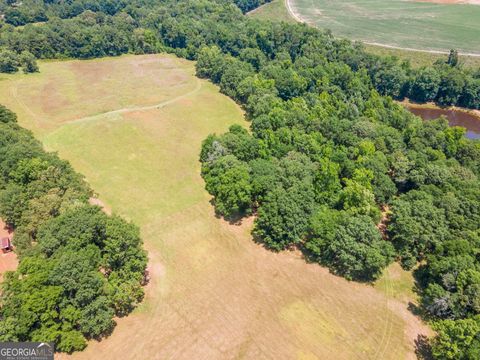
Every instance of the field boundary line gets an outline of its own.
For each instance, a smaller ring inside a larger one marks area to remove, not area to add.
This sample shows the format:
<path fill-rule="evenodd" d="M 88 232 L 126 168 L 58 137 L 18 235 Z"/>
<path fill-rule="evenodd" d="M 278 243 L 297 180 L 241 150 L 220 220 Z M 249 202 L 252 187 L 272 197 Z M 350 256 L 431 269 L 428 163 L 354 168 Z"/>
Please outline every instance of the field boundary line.
<path fill-rule="evenodd" d="M 269 4 L 271 3 L 269 2 L 267 2 L 260 6 L 245 13 L 246 16 L 251 15 L 257 12 L 264 7 Z"/>
<path fill-rule="evenodd" d="M 365 44 L 375 46 L 391 49 L 426 53 L 448 55 L 450 51 L 442 50 L 432 50 L 403 47 L 392 45 L 375 42 L 371 42 L 363 40 L 353 39 L 349 39 L 353 41 L 358 41 Z M 291 4 L 292 0 L 284 0 L 287 10 L 291 17 L 295 19 L 297 22 L 302 23 L 318 28 L 317 26 L 303 19 L 300 15 L 295 12 L 294 8 Z M 480 57 L 480 53 L 457 52 L 462 56 L 476 57 Z"/>
<path fill-rule="evenodd" d="M 403 50 L 408 51 L 419 52 L 435 54 L 439 54 L 448 55 L 449 51 L 436 50 L 416 49 L 417 48 L 402 47 L 391 45 L 374 42 L 370 42 L 366 41 L 358 40 L 366 44 L 376 46 L 392 49 Z M 480 53 L 469 53 L 459 52 L 458 54 L 463 56 L 476 57 L 480 57 Z"/>

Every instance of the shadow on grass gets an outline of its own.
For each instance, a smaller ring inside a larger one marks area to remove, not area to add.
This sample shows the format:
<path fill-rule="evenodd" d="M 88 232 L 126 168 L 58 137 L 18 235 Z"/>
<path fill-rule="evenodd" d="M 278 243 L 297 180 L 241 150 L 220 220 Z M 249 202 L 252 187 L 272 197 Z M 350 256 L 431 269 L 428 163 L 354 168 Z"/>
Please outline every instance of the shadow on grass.
<path fill-rule="evenodd" d="M 215 217 L 218 219 L 222 219 L 226 221 L 231 225 L 239 226 L 242 225 L 243 220 L 249 215 L 242 212 L 238 212 L 233 214 L 229 216 L 225 216 L 219 212 L 217 210 L 215 206 L 215 202 L 213 197 L 210 201 L 210 203 L 213 207 L 215 211 Z"/>
<path fill-rule="evenodd" d="M 417 339 L 415 341 L 415 353 L 418 359 L 423 360 L 433 360 L 433 356 L 431 350 L 430 342 L 428 337 L 424 335 L 418 335 Z"/>
<path fill-rule="evenodd" d="M 323 259 L 314 253 L 305 246 L 305 242 L 302 243 L 297 245 L 296 244 L 296 248 L 301 251 L 303 259 L 310 264 L 316 264 L 323 267 L 327 268 L 332 275 L 338 276 L 346 280 L 360 283 L 373 286 L 378 279 L 371 276 L 367 274 L 363 275 L 359 274 L 356 276 L 353 275 L 349 277 L 345 275 L 340 268 L 336 267 L 335 259 Z"/>

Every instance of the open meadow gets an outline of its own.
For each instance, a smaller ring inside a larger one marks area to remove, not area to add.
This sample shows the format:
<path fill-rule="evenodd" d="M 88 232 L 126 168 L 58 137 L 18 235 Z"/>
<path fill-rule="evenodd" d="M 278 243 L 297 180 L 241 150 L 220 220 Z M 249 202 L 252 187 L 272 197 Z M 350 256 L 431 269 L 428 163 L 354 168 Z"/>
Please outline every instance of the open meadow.
<path fill-rule="evenodd" d="M 248 126 L 239 107 L 210 83 L 195 77 L 194 63 L 167 55 L 147 55 L 83 61 L 44 62 L 40 64 L 41 72 L 33 75 L 2 75 L 0 82 L 0 102 L 17 113 L 21 125 L 33 131 L 49 150 L 57 151 L 61 157 L 70 161 L 76 170 L 83 174 L 101 199 L 115 213 L 121 214 L 139 225 L 150 258 L 149 267 L 152 279 L 146 290 L 146 299 L 134 313 L 117 321 L 118 325 L 110 337 L 100 342 L 92 341 L 84 352 L 73 354 L 75 359 L 344 359 L 414 359 L 415 341 L 419 335 L 430 335 L 429 329 L 407 309 L 413 298 L 411 276 L 394 263 L 375 286 L 351 282 L 330 274 L 324 267 L 306 263 L 297 252 L 274 253 L 253 242 L 250 234 L 252 219 L 244 220 L 242 225 L 232 225 L 216 217 L 200 175 L 198 156 L 202 140 L 211 132 L 223 133 L 233 124 Z M 70 357 L 62 353 L 58 359 Z"/>
<path fill-rule="evenodd" d="M 274 0 L 249 13 L 249 16 L 260 20 L 281 21 L 293 23 L 299 20 L 308 22 L 311 25 L 321 28 L 325 28 L 332 29 L 336 35 L 342 35 L 354 40 L 358 39 L 369 42 L 373 40 L 368 36 L 360 37 L 357 27 L 350 26 L 347 20 L 345 24 L 335 21 L 331 18 L 327 20 L 320 17 L 323 13 L 317 9 L 312 12 L 304 7 L 297 7 L 297 0 Z M 382 46 L 380 44 L 389 45 L 395 45 L 396 41 L 393 34 L 386 33 L 389 37 L 385 37 L 385 28 L 381 31 L 375 30 L 373 36 L 378 37 L 374 42 L 378 45 L 368 44 L 364 44 L 367 52 L 383 56 L 394 56 L 404 60 L 408 60 L 414 68 L 425 66 L 429 66 L 438 60 L 445 60 L 447 55 L 443 53 L 453 47 L 458 49 L 462 43 L 451 43 L 452 47 L 440 48 L 440 50 L 434 47 L 438 51 L 428 51 L 438 38 L 434 37 L 428 41 L 428 43 L 418 47 L 414 50 L 410 49 L 401 49 L 405 47 L 411 48 L 418 40 L 417 33 L 412 37 L 402 39 L 405 35 L 401 35 L 400 40 L 406 45 L 400 46 L 397 45 L 398 48 Z M 478 68 L 480 65 L 480 56 L 472 56 L 460 55 L 460 62 L 466 67 Z M 305 4 L 310 4 L 311 8 L 318 7 L 317 0 L 312 0 Z M 474 25 L 473 33 L 478 35 L 480 29 L 477 24 L 479 19 Z M 480 12 L 480 6 L 470 5 L 470 10 L 473 7 L 474 12 Z M 364 22 L 370 26 L 377 26 L 375 21 L 371 22 L 367 20 Z M 478 47 L 478 41 L 475 41 L 474 49 Z M 308 13 L 305 18 L 302 16 L 303 12 Z M 343 31 L 349 31 L 351 34 L 343 34 Z M 430 4 L 430 7 L 434 7 L 439 4 Z M 368 27 L 363 30 L 359 31 L 370 31 Z M 412 5 L 405 1 L 407 7 Z M 286 6 L 290 4 L 290 11 Z M 296 19 L 292 14 L 292 12 L 296 14 Z M 384 21 L 388 20 L 387 14 Z M 451 4 L 454 2 L 448 1 L 446 2 Z M 299 0 L 298 4 L 302 4 Z"/>
<path fill-rule="evenodd" d="M 456 49 L 460 52 L 480 55 L 480 6 L 473 4 L 438 3 L 397 0 L 350 0 L 342 1 L 320 0 L 288 0 L 287 5 L 291 13 L 297 18 L 311 25 L 332 30 L 335 35 L 371 43 L 397 47 L 436 51 L 447 51 L 451 49 Z"/>

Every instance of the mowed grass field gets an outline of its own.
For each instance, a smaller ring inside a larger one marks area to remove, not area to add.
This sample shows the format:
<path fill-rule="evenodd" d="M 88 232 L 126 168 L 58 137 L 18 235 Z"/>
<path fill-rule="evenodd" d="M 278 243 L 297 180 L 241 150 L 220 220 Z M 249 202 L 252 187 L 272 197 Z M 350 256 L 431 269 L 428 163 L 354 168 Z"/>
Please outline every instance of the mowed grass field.
<path fill-rule="evenodd" d="M 239 107 L 210 83 L 194 77 L 194 63 L 164 55 L 148 55 L 86 61 L 45 62 L 40 64 L 42 72 L 32 75 L 2 75 L 0 82 L 0 102 L 18 113 L 20 124 L 32 130 L 48 149 L 56 151 L 82 173 L 108 207 L 139 224 L 150 258 L 149 267 L 152 279 L 146 290 L 146 299 L 132 315 L 118 320 L 118 325 L 110 337 L 100 342 L 92 341 L 84 352 L 72 355 L 74 359 L 395 359 L 414 358 L 414 341 L 419 334 L 429 334 L 429 330 L 407 309 L 413 283 L 410 275 L 394 264 L 375 286 L 350 282 L 332 275 L 320 266 L 306 263 L 299 254 L 291 252 L 275 253 L 266 250 L 251 240 L 252 219 L 247 219 L 240 225 L 231 225 L 216 217 L 200 175 L 198 156 L 202 140 L 211 132 L 225 132 L 231 124 L 247 124 Z M 58 359 L 70 358 L 63 354 Z"/>
<path fill-rule="evenodd" d="M 414 68 L 418 68 L 424 66 L 431 66 L 436 60 L 441 60 L 445 61 L 447 58 L 447 54 L 441 54 L 433 52 L 422 51 L 426 49 L 418 49 L 419 51 L 401 49 L 397 49 L 376 45 L 364 44 L 367 52 L 383 56 L 394 56 L 400 59 L 409 61 Z M 259 8 L 248 13 L 250 17 L 262 20 L 277 21 L 282 21 L 290 23 L 295 23 L 297 21 L 288 10 L 286 4 L 287 0 L 273 0 L 273 1 L 264 5 Z M 460 61 L 463 66 L 476 69 L 480 66 L 480 56 L 470 56 L 460 55 Z M 317 24 L 310 24 L 315 26 L 323 27 L 321 23 Z M 290 3 L 293 9 L 294 4 L 294 0 L 290 0 Z M 352 39 L 356 39 L 355 35 Z"/>
<path fill-rule="evenodd" d="M 480 6 L 471 4 L 441 4 L 401 0 L 287 0 L 287 4 L 295 16 L 309 24 L 322 28 L 331 29 L 335 35 L 348 38 L 372 43 L 425 50 L 447 51 L 451 49 L 457 49 L 461 52 L 480 54 Z"/>

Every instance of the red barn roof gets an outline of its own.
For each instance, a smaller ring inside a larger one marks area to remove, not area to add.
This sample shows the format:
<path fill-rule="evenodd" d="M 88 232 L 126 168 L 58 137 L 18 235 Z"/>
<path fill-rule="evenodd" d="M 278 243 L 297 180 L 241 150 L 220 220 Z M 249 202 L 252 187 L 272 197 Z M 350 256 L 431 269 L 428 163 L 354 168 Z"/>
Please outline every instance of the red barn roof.
<path fill-rule="evenodd" d="M 11 242 L 9 237 L 3 237 L 5 238 L 1 238 L 0 243 L 1 249 L 9 249 L 11 246 Z"/>

